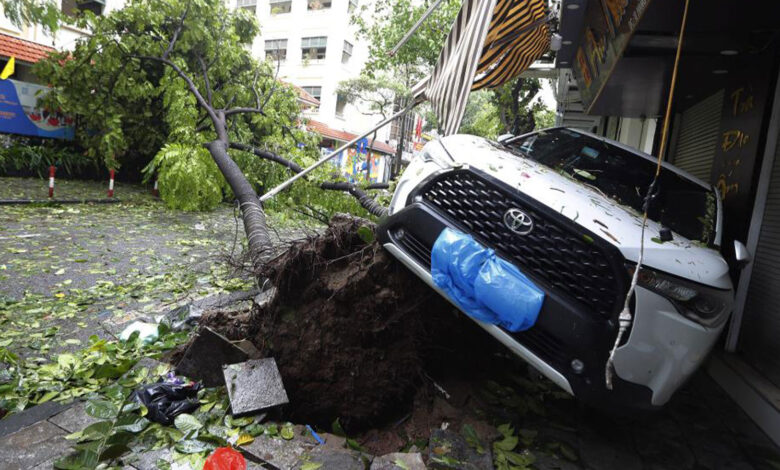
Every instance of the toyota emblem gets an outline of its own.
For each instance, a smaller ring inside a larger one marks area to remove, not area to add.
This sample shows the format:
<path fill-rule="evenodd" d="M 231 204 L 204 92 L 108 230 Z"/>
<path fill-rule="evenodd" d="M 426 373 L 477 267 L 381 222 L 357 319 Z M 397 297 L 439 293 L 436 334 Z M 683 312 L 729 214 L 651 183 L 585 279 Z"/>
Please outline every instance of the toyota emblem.
<path fill-rule="evenodd" d="M 513 232 L 519 235 L 528 235 L 533 230 L 534 226 L 533 220 L 529 215 L 517 208 L 510 208 L 505 213 L 503 219 L 506 226 Z"/>

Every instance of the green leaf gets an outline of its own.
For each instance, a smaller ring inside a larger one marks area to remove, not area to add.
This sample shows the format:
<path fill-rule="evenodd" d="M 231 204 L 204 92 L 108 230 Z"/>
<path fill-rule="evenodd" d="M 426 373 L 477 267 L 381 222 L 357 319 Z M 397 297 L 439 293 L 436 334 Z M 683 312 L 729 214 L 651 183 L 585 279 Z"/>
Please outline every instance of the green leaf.
<path fill-rule="evenodd" d="M 127 445 L 123 444 L 116 444 L 108 447 L 103 450 L 100 455 L 99 460 L 103 461 L 104 460 L 114 459 L 119 457 L 124 454 L 130 451 L 130 449 Z"/>
<path fill-rule="evenodd" d="M 361 240 L 368 244 L 372 243 L 375 239 L 375 235 L 373 231 L 369 227 L 364 225 L 358 228 L 357 233 Z"/>
<path fill-rule="evenodd" d="M 283 426 L 280 433 L 282 438 L 286 440 L 290 440 L 294 438 L 294 429 L 292 425 L 286 425 L 284 426 Z"/>
<path fill-rule="evenodd" d="M 46 393 L 36 402 L 40 404 L 44 403 L 52 399 L 61 393 L 58 391 L 50 391 Z"/>
<path fill-rule="evenodd" d="M 59 459 L 54 462 L 54 467 L 63 470 L 78 470 L 93 469 L 98 465 L 99 457 L 97 453 L 90 451 L 83 450 Z"/>
<path fill-rule="evenodd" d="M 117 406 L 112 402 L 100 399 L 88 400 L 85 406 L 86 413 L 90 416 L 100 419 L 111 419 L 117 416 L 119 411 Z"/>
<path fill-rule="evenodd" d="M 127 431 L 131 433 L 138 433 L 149 427 L 150 421 L 140 416 L 130 414 L 119 417 L 115 424 L 115 429 L 119 431 Z"/>
<path fill-rule="evenodd" d="M 472 426 L 468 424 L 464 424 L 462 427 L 461 432 L 465 439 L 468 445 L 475 449 L 478 454 L 484 454 L 485 450 L 476 432 Z"/>
<path fill-rule="evenodd" d="M 92 441 L 100 439 L 101 440 L 109 433 L 112 427 L 112 421 L 99 421 L 88 426 L 82 431 L 82 435 L 80 441 Z"/>
<path fill-rule="evenodd" d="M 179 415 L 175 417 L 174 423 L 175 427 L 186 434 L 200 429 L 204 426 L 197 418 L 192 415 L 184 413 Z"/>
<path fill-rule="evenodd" d="M 361 452 L 365 452 L 365 449 L 355 440 L 351 438 L 347 438 L 346 440 L 346 444 L 348 448 Z"/>
<path fill-rule="evenodd" d="M 195 439 L 186 439 L 176 443 L 174 447 L 178 452 L 185 454 L 191 454 L 198 453 L 213 449 L 214 447 L 212 444 Z"/>
<path fill-rule="evenodd" d="M 500 450 L 511 451 L 517 446 L 518 442 L 518 436 L 506 436 L 500 441 L 494 442 L 494 447 L 500 449 Z"/>
<path fill-rule="evenodd" d="M 300 470 L 316 470 L 323 466 L 323 463 L 322 463 L 310 461 L 301 465 Z"/>
<path fill-rule="evenodd" d="M 343 428 L 339 420 L 339 418 L 337 418 L 333 421 L 332 426 L 332 433 L 337 436 L 342 437 L 346 437 L 346 433 Z"/>
<path fill-rule="evenodd" d="M 404 461 L 399 458 L 396 458 L 393 463 L 396 466 L 402 469 L 403 470 L 411 470 L 409 466 Z"/>

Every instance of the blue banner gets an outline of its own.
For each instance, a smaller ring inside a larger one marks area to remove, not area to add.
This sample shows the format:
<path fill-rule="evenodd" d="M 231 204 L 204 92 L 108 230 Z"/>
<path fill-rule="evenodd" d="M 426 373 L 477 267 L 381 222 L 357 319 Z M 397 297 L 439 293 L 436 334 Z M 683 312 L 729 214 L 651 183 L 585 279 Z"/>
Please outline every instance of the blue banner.
<path fill-rule="evenodd" d="M 74 139 L 74 125 L 73 118 L 60 113 L 42 109 L 37 106 L 38 97 L 49 91 L 47 87 L 26 82 L 7 79 L 0 81 L 0 132 L 32 136 L 65 139 Z"/>

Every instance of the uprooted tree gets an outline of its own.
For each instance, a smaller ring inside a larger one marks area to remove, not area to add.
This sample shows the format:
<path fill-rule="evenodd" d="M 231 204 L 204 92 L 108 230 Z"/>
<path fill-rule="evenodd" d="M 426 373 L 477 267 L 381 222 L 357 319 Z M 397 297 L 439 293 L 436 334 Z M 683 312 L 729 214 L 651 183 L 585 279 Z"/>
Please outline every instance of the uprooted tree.
<path fill-rule="evenodd" d="M 122 155 L 135 146 L 155 141 L 166 143 L 146 170 L 160 173 L 161 193 L 178 194 L 184 204 L 201 192 L 210 192 L 219 203 L 223 189 L 234 196 L 240 207 L 251 259 L 257 261 L 270 244 L 265 214 L 257 193 L 313 162 L 318 155 L 317 137 L 301 129 L 302 118 L 294 89 L 278 81 L 273 63 L 258 61 L 251 56 L 250 47 L 258 32 L 256 20 L 242 9 L 230 10 L 220 0 L 135 0 L 122 9 L 102 17 L 87 14 L 80 18 L 81 25 L 92 30 L 92 35 L 79 41 L 73 51 L 56 54 L 38 66 L 37 73 L 56 88 L 45 99 L 48 106 L 62 109 L 80 116 L 80 138 L 97 158 L 102 158 L 110 168 L 118 166 Z M 358 187 L 331 181 L 326 169 L 310 176 L 303 186 L 345 191 L 361 198 L 361 202 L 370 212 L 380 209 Z"/>

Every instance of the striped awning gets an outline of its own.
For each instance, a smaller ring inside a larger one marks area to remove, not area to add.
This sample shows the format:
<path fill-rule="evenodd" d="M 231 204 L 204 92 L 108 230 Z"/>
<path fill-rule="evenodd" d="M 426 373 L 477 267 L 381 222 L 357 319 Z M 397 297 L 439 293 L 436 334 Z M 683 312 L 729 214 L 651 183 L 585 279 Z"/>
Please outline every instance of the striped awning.
<path fill-rule="evenodd" d="M 461 9 L 451 30 L 432 74 L 414 87 L 412 91 L 416 101 L 429 100 L 437 116 L 440 128 L 445 136 L 457 132 L 464 113 L 469 91 L 489 87 L 498 87 L 522 73 L 549 48 L 550 31 L 547 23 L 546 0 L 464 0 Z"/>

